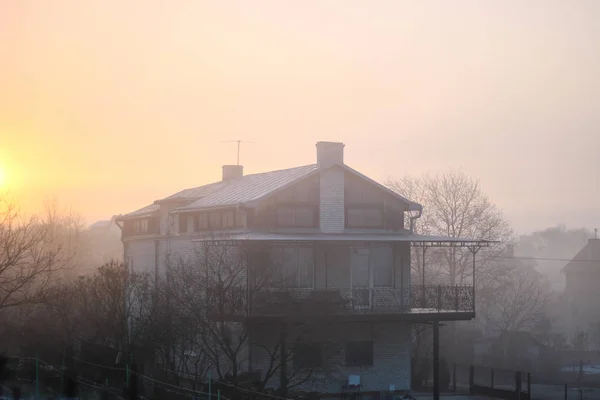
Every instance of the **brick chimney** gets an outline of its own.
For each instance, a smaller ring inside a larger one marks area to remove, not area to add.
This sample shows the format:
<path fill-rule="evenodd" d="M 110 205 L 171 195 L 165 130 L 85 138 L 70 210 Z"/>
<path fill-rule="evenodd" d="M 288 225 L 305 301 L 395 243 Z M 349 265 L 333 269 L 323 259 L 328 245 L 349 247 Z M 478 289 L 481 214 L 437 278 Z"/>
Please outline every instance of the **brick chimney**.
<path fill-rule="evenodd" d="M 222 181 L 229 181 L 234 179 L 241 178 L 243 175 L 243 166 L 239 165 L 224 165 L 222 168 Z"/>
<path fill-rule="evenodd" d="M 321 168 L 326 168 L 334 164 L 343 164 L 343 150 L 345 145 L 340 142 L 331 142 L 321 141 L 316 144 L 317 150 L 317 165 Z"/>
<path fill-rule="evenodd" d="M 343 164 L 343 152 L 344 144 L 337 142 L 325 142 L 321 141 L 316 144 L 317 150 L 317 164 L 320 170 L 320 228 L 323 233 L 339 233 L 344 231 L 345 227 L 345 205 L 344 201 L 345 185 L 345 171 L 340 168 L 328 168 L 338 164 Z"/>

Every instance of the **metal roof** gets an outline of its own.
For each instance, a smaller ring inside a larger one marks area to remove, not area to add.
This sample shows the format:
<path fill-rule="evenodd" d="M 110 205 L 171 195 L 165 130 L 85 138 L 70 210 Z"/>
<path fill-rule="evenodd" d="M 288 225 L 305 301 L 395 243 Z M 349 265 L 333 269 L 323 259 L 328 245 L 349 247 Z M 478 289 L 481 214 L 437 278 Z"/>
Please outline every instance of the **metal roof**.
<path fill-rule="evenodd" d="M 429 235 L 412 234 L 356 233 L 341 233 L 335 234 L 313 233 L 273 233 L 247 232 L 245 233 L 235 233 L 231 234 L 221 233 L 217 235 L 208 235 L 191 241 L 197 242 L 218 241 L 258 241 L 281 242 L 300 242 L 304 241 L 308 242 L 321 241 L 344 242 L 407 242 L 419 245 L 445 245 L 458 247 L 481 246 L 486 246 L 497 242 L 492 241 Z"/>
<path fill-rule="evenodd" d="M 159 210 L 159 204 L 163 202 L 176 201 L 181 201 L 185 203 L 174 209 L 175 213 L 180 212 L 250 204 L 267 196 L 317 172 L 319 167 L 315 164 L 311 165 L 247 175 L 231 180 L 216 182 L 194 188 L 186 189 L 169 196 L 141 209 L 120 217 L 120 219 L 134 217 L 140 217 L 155 213 Z M 386 187 L 344 164 L 338 164 L 342 169 L 363 179 L 392 195 L 399 200 L 406 202 L 410 211 L 423 210 L 421 205 L 407 199 Z"/>
<path fill-rule="evenodd" d="M 133 217 L 140 217 L 152 215 L 159 211 L 160 205 L 156 204 L 151 204 L 135 211 L 122 216 L 118 217 L 118 219 Z"/>
<path fill-rule="evenodd" d="M 247 175 L 230 181 L 220 182 L 215 190 L 210 190 L 208 194 L 189 204 L 176 208 L 174 212 L 217 207 L 228 206 L 246 203 L 262 198 L 317 171 L 317 166 L 314 164 L 299 167 L 262 173 Z M 194 190 L 200 191 L 201 187 Z"/>
<path fill-rule="evenodd" d="M 188 189 L 183 190 L 156 202 L 157 203 L 165 201 L 176 200 L 193 200 L 202 197 L 206 196 L 217 191 L 226 185 L 228 183 L 220 181 Z"/>

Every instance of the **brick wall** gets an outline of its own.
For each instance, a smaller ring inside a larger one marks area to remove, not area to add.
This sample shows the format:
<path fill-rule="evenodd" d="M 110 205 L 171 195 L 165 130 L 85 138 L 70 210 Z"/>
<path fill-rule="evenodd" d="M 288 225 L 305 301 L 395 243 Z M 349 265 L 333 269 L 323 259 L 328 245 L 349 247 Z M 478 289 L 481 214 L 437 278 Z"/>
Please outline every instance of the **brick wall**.
<path fill-rule="evenodd" d="M 345 228 L 345 214 L 344 191 L 344 171 L 339 168 L 334 167 L 322 171 L 320 177 L 320 230 L 326 233 L 336 233 L 343 232 Z"/>

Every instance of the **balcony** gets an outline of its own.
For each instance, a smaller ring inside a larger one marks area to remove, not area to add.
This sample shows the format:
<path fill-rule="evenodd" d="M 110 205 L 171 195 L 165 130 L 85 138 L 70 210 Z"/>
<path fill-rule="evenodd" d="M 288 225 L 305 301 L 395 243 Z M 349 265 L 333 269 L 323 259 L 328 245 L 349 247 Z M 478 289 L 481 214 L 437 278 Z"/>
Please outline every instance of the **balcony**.
<path fill-rule="evenodd" d="M 280 318 L 339 317 L 365 316 L 378 317 L 392 317 L 399 319 L 425 320 L 431 318 L 448 320 L 473 318 L 475 314 L 475 306 L 472 286 L 412 286 L 400 288 L 350 288 L 319 290 L 310 289 L 266 288 L 251 293 L 241 290 L 237 294 L 231 293 L 219 296 L 211 296 L 210 306 L 212 314 L 256 318 Z"/>

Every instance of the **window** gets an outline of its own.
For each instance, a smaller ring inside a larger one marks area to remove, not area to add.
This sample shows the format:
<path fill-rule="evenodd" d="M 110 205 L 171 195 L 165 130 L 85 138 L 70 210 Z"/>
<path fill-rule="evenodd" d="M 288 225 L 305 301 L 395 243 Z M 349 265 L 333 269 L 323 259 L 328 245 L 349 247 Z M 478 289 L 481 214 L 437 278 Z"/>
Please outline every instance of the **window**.
<path fill-rule="evenodd" d="M 234 211 L 227 211 L 223 213 L 223 227 L 226 228 L 230 228 L 235 226 L 235 215 Z"/>
<path fill-rule="evenodd" d="M 296 343 L 294 347 L 293 355 L 294 353 L 293 361 L 295 369 L 309 369 L 322 367 L 323 363 L 322 351 L 322 347 L 320 344 L 308 343 Z"/>
<path fill-rule="evenodd" d="M 190 233 L 194 232 L 195 228 L 194 220 L 195 220 L 194 216 L 192 215 L 188 215 L 186 222 L 187 230 L 186 228 L 185 232 Z"/>
<path fill-rule="evenodd" d="M 210 213 L 210 216 L 209 225 L 211 229 L 218 229 L 222 228 L 221 213 L 217 212 L 212 212 L 214 213 Z"/>
<path fill-rule="evenodd" d="M 148 233 L 148 219 L 136 219 L 138 220 L 134 220 L 133 227 L 133 232 L 136 234 L 143 234 Z"/>
<path fill-rule="evenodd" d="M 352 207 L 347 209 L 347 213 L 346 222 L 347 227 L 364 228 L 383 228 L 383 213 L 380 208 L 360 207 Z"/>
<path fill-rule="evenodd" d="M 369 257 L 371 266 L 373 273 L 373 287 L 392 287 L 394 280 L 393 274 L 394 272 L 394 260 L 392 247 L 371 247 L 369 253 Z"/>
<path fill-rule="evenodd" d="M 314 260 L 314 253 L 312 247 L 275 247 L 272 252 L 274 265 L 279 269 L 280 273 L 273 277 L 275 280 L 274 284 L 277 286 L 295 288 L 313 288 Z"/>
<path fill-rule="evenodd" d="M 350 342 L 346 345 L 345 352 L 346 366 L 373 366 L 373 341 L 361 341 L 359 342 Z"/>
<path fill-rule="evenodd" d="M 208 220 L 208 216 L 206 213 L 202 213 L 197 216 L 197 229 L 195 230 L 207 230 L 209 227 Z"/>
<path fill-rule="evenodd" d="M 238 227 L 244 227 L 246 223 L 246 214 L 240 211 L 236 211 L 235 214 L 235 226 Z"/>
<path fill-rule="evenodd" d="M 279 206 L 277 209 L 277 225 L 281 227 L 315 227 L 315 211 L 313 207 L 303 206 Z"/>

